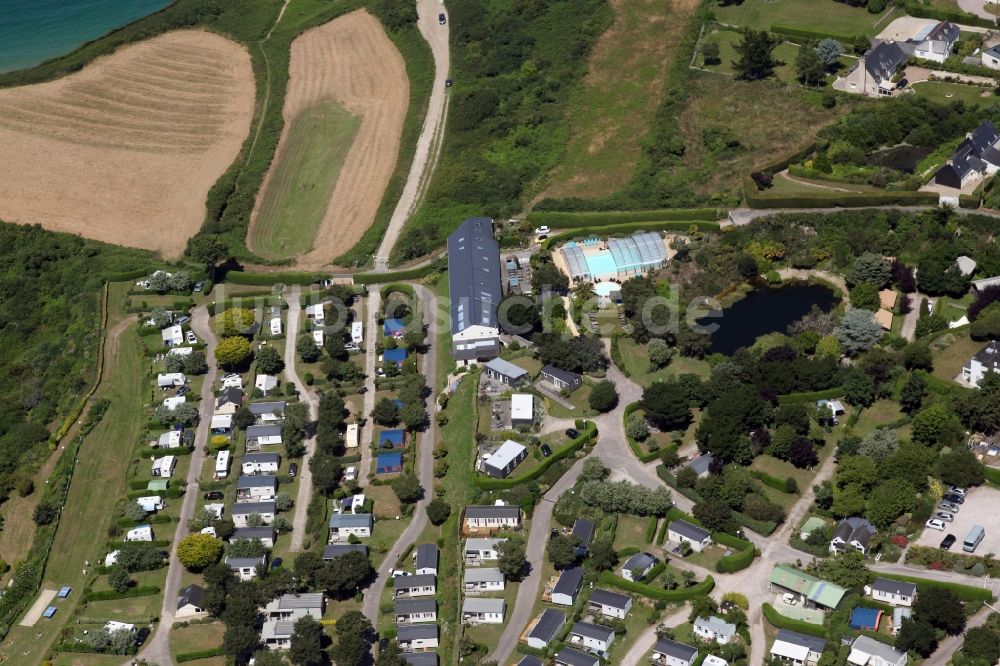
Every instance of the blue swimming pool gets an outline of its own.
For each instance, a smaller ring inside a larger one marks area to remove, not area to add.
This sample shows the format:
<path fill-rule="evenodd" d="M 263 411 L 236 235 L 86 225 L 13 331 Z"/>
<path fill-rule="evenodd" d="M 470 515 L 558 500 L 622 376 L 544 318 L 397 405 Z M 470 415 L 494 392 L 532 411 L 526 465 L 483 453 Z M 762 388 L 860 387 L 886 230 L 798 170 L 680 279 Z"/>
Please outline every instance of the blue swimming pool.
<path fill-rule="evenodd" d="M 601 253 L 603 254 L 590 255 L 586 257 L 587 265 L 592 276 L 597 277 L 617 274 L 617 269 L 615 261 L 613 257 L 610 253 Z"/>

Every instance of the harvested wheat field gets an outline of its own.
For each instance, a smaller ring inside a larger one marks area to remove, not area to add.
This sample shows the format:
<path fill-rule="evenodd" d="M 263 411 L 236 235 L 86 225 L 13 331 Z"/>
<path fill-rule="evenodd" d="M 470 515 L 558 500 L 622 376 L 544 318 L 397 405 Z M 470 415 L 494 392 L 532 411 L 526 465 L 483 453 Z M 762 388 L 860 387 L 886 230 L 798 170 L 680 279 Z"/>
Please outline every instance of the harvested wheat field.
<path fill-rule="evenodd" d="M 409 83 L 402 57 L 376 19 L 361 9 L 303 33 L 292 43 L 288 89 L 283 110 L 285 124 L 275 160 L 261 190 L 248 233 L 248 247 L 267 259 L 293 258 L 300 267 L 320 268 L 354 245 L 372 223 L 397 160 L 401 134 L 409 99 Z M 308 152 L 302 137 L 312 136 Z"/>
<path fill-rule="evenodd" d="M 0 143 L 5 149 L 0 165 L 0 219 L 74 233 L 110 243 L 159 251 L 166 257 L 177 257 L 204 221 L 206 192 L 234 160 L 248 132 L 254 105 L 254 82 L 249 55 L 241 45 L 205 31 L 188 30 L 169 33 L 122 49 L 89 65 L 80 72 L 53 82 L 0 90 Z"/>

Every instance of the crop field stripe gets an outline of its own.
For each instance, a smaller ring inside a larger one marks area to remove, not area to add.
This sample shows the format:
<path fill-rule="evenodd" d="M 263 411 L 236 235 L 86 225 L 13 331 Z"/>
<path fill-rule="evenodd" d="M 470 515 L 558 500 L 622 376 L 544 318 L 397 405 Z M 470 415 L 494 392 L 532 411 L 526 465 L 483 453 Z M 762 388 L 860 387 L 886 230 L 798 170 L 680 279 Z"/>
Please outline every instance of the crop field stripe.
<path fill-rule="evenodd" d="M 253 243 L 255 252 L 268 259 L 288 258 L 310 250 L 325 213 L 342 167 L 361 123 L 361 118 L 350 114 L 337 102 L 327 101 L 304 111 L 296 117 L 288 134 L 288 140 L 279 157 L 273 178 L 267 183 L 258 217 L 254 224 Z"/>

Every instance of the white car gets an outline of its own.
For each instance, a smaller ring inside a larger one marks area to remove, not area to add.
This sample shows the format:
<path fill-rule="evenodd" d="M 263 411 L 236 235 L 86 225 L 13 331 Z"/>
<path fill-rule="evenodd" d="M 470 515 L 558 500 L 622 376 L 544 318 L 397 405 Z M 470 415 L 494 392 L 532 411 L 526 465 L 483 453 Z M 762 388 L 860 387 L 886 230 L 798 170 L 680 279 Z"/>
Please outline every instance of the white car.
<path fill-rule="evenodd" d="M 940 531 L 944 531 L 946 528 L 945 524 L 941 519 L 932 518 L 925 523 L 926 527 Z"/>
<path fill-rule="evenodd" d="M 534 230 L 535 235 L 547 235 L 551 233 L 551 229 L 548 226 L 544 225 L 539 227 Z"/>
<path fill-rule="evenodd" d="M 355 466 L 348 466 L 345 471 L 345 481 L 352 481 L 356 480 L 357 476 L 357 471 Z"/>
<path fill-rule="evenodd" d="M 791 593 L 784 593 L 782 597 L 783 602 L 788 605 L 795 605 L 797 601 L 797 596 Z"/>
<path fill-rule="evenodd" d="M 940 520 L 943 522 L 950 523 L 954 521 L 954 514 L 946 511 L 937 511 L 933 516 L 933 518 Z"/>
<path fill-rule="evenodd" d="M 408 572 L 404 570 L 394 570 L 392 573 L 392 577 L 394 578 L 410 576 L 413 575 Z"/>
<path fill-rule="evenodd" d="M 192 344 L 197 344 L 198 340 L 196 336 L 192 331 L 188 331 L 186 334 L 187 343 Z"/>

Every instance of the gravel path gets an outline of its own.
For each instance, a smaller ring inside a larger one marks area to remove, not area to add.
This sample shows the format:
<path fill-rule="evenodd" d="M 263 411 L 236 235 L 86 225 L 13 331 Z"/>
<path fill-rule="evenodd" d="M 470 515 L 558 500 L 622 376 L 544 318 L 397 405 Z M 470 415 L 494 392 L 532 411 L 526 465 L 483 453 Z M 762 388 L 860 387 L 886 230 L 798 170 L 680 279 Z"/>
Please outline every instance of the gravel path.
<path fill-rule="evenodd" d="M 319 400 L 315 392 L 304 383 L 298 376 L 295 363 L 296 345 L 299 332 L 299 321 L 301 314 L 300 296 L 302 291 L 299 286 L 293 286 L 287 296 L 288 307 L 286 329 L 286 342 L 284 354 L 284 374 L 286 382 L 294 383 L 304 401 L 308 404 L 310 421 L 317 422 Z M 299 485 L 292 522 L 293 526 L 289 551 L 296 552 L 301 551 L 303 547 L 308 508 L 312 495 L 312 475 L 309 464 L 309 460 L 315 450 L 315 434 L 305 441 L 306 451 L 299 466 Z"/>

